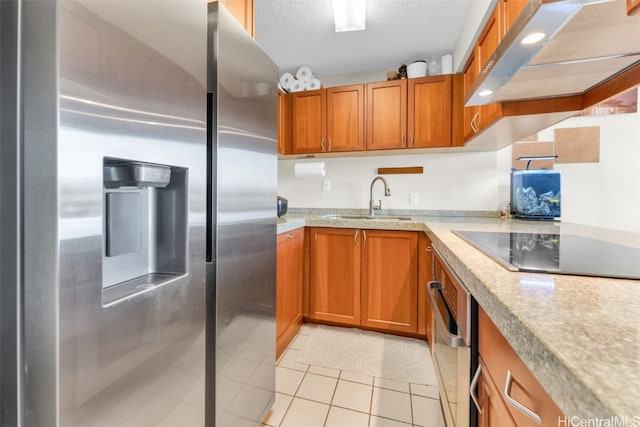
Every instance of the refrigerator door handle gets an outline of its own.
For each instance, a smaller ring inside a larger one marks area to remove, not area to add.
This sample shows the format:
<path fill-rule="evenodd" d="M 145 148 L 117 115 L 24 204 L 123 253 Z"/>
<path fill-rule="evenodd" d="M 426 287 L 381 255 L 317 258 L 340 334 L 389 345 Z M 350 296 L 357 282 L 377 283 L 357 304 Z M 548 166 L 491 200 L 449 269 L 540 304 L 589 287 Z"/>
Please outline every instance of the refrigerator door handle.
<path fill-rule="evenodd" d="M 214 216 L 216 212 L 216 185 L 213 167 L 215 163 L 216 147 L 216 142 L 217 136 L 214 130 L 217 128 L 216 119 L 215 93 L 211 92 L 207 92 L 207 162 L 206 185 L 206 263 L 214 263 L 214 244 L 216 236 L 216 230 L 214 220 Z"/>

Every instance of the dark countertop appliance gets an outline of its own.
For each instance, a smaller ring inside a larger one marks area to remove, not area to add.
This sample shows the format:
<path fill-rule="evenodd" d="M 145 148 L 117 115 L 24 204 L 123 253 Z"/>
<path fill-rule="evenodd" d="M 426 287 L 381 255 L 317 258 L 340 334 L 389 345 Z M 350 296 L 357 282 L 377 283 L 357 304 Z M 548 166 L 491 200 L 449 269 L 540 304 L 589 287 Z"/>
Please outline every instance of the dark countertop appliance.
<path fill-rule="evenodd" d="M 640 249 L 576 235 L 560 233 L 487 232 L 479 231 L 454 231 L 452 232 L 506 268 L 513 271 L 538 272 L 560 274 L 605 277 L 631 279 L 640 279 Z"/>
<path fill-rule="evenodd" d="M 288 201 L 285 197 L 277 196 L 277 216 L 280 217 L 284 216 L 287 213 Z"/>

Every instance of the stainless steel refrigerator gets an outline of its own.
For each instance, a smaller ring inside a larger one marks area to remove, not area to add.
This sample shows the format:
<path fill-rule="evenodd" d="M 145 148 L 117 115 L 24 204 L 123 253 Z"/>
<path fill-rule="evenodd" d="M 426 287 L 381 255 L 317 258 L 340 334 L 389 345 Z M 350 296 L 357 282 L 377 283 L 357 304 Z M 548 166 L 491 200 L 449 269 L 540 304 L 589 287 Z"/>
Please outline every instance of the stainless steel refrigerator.
<path fill-rule="evenodd" d="M 209 225 L 207 236 L 207 277 L 208 287 L 207 354 L 215 355 L 215 369 L 207 369 L 207 396 L 215 395 L 215 413 L 207 412 L 207 425 L 214 425 L 211 417 L 215 415 L 215 425 L 221 427 L 260 426 L 263 419 L 268 415 L 275 398 L 275 280 L 277 172 L 277 90 L 278 68 L 263 50 L 218 2 L 208 3 L 208 136 L 209 166 L 208 209 L 215 214 L 207 216 L 216 222 Z"/>
<path fill-rule="evenodd" d="M 223 9 L 216 20 L 201 0 L 118 1 L 102 0 L 1 0 L 0 5 L 0 379 L 0 425 L 44 427 L 134 426 L 139 427 L 216 425 L 255 425 L 267 413 L 274 396 L 276 159 L 276 73 L 272 64 L 262 70 L 253 53 L 241 58 L 237 38 L 254 43 Z M 217 36 L 214 70 L 206 63 L 212 35 Z"/>

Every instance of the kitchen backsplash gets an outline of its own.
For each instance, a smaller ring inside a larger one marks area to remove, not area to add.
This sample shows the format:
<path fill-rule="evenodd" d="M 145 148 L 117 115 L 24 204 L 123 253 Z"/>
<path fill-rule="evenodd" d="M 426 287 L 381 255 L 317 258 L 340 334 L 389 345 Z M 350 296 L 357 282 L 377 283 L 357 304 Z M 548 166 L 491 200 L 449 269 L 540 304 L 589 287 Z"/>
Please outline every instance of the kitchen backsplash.
<path fill-rule="evenodd" d="M 391 196 L 385 198 L 382 184 L 378 182 L 374 185 L 373 194 L 375 201 L 382 200 L 382 209 L 474 210 L 496 210 L 500 209 L 498 169 L 500 154 L 495 152 L 477 153 L 419 154 L 407 155 L 379 156 L 319 159 L 326 162 L 326 177 L 311 177 L 299 178 L 294 176 L 294 165 L 298 162 L 315 161 L 319 160 L 279 160 L 279 194 L 289 199 L 289 207 L 330 208 L 368 208 L 371 181 L 376 176 L 378 167 L 423 166 L 424 174 L 385 175 L 391 190 Z M 323 191 L 323 180 L 329 180 L 330 191 Z M 413 193 L 417 198 L 417 203 L 410 206 L 410 197 Z M 506 188 L 502 190 L 504 200 L 508 199 L 508 180 Z"/>

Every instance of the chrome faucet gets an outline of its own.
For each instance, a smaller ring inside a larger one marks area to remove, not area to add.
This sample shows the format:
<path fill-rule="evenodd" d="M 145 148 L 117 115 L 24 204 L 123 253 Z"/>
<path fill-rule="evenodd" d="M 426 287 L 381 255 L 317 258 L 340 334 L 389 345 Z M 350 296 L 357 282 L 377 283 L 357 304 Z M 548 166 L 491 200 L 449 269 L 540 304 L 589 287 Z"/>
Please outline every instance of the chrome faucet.
<path fill-rule="evenodd" d="M 369 212 L 369 216 L 374 216 L 374 210 L 381 210 L 383 206 L 380 199 L 378 205 L 374 205 L 373 196 L 373 188 L 376 181 L 381 180 L 384 185 L 385 196 L 390 196 L 391 194 L 390 189 L 386 180 L 382 176 L 377 176 L 372 180 L 370 188 Z"/>

